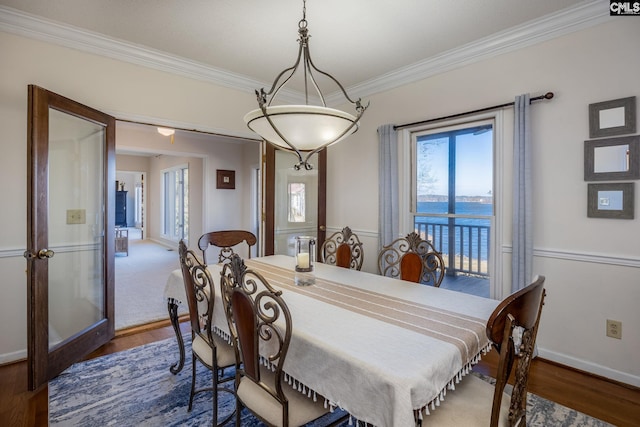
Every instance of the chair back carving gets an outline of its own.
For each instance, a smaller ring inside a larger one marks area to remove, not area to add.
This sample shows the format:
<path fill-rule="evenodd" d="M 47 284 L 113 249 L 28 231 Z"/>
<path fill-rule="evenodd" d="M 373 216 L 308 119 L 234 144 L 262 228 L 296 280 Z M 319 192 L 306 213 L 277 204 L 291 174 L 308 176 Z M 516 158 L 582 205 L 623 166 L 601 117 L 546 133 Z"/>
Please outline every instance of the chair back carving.
<path fill-rule="evenodd" d="M 379 273 L 385 276 L 394 277 L 409 281 L 431 285 L 436 287 L 440 286 L 445 274 L 445 267 L 443 259 L 441 255 L 432 245 L 429 241 L 423 240 L 416 232 L 411 232 L 406 237 L 398 238 L 388 245 L 383 247 L 378 257 L 378 269 Z"/>
<path fill-rule="evenodd" d="M 283 420 L 288 420 L 288 402 L 282 387 L 283 375 L 282 370 L 292 335 L 292 319 L 286 303 L 281 296 L 282 292 L 273 288 L 259 272 L 246 268 L 241 258 L 236 254 L 231 257 L 230 262 L 224 265 L 222 273 L 221 290 L 230 331 L 236 352 L 236 371 L 237 381 L 241 378 L 249 379 L 268 393 L 283 406 Z M 274 375 L 265 376 L 261 374 L 260 366 L 267 364 Z"/>
<path fill-rule="evenodd" d="M 342 231 L 333 233 L 330 237 L 325 240 L 321 248 L 321 262 L 351 269 L 361 270 L 363 262 L 363 245 L 358 236 L 347 226 L 342 229 Z"/>
<path fill-rule="evenodd" d="M 486 330 L 488 337 L 500 355 L 492 407 L 491 426 L 498 426 L 498 421 L 503 393 L 514 364 L 516 360 L 515 380 L 510 402 L 508 426 L 526 425 L 526 399 L 528 375 L 534 351 L 540 317 L 546 294 L 544 287 L 545 276 L 537 276 L 531 284 L 507 297 L 498 305 L 488 320 Z"/>
<path fill-rule="evenodd" d="M 186 244 L 181 240 L 179 243 L 179 250 L 180 262 L 189 312 L 192 334 L 203 334 L 203 338 L 206 338 L 209 343 L 214 343 L 211 335 L 212 318 L 214 303 L 214 295 L 213 280 L 205 264 L 201 263 L 195 253 L 187 248 Z"/>
<path fill-rule="evenodd" d="M 223 230 L 205 233 L 199 238 L 198 245 L 199 249 L 202 251 L 204 263 L 208 265 L 206 251 L 210 245 L 220 248 L 218 259 L 219 263 L 227 262 L 231 257 L 234 254 L 233 247 L 244 242 L 247 244 L 247 258 L 251 258 L 251 249 L 257 242 L 257 238 L 252 232 L 243 230 Z"/>
<path fill-rule="evenodd" d="M 220 286 L 221 298 L 232 341 L 233 347 L 237 348 L 237 339 L 238 335 L 235 324 L 233 320 L 232 313 L 231 298 L 234 288 L 238 286 L 242 281 L 243 276 L 247 268 L 242 258 L 239 255 L 235 254 L 230 257 L 229 262 L 225 263 L 221 272 L 221 277 Z"/>

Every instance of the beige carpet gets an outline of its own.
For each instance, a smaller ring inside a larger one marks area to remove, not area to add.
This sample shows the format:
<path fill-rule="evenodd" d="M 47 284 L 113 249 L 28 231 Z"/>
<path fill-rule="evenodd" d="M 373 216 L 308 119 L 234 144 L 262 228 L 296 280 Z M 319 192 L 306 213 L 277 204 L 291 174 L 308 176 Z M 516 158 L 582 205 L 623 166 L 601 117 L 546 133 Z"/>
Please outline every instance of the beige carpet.
<path fill-rule="evenodd" d="M 140 240 L 140 230 L 129 228 L 129 255 L 117 254 L 115 258 L 115 329 L 118 330 L 159 320 L 168 319 L 167 302 L 163 295 L 168 276 L 174 270 L 179 268 L 179 262 L 177 248 L 173 250 L 148 240 Z M 185 307 L 180 307 L 180 314 L 187 312 Z"/>

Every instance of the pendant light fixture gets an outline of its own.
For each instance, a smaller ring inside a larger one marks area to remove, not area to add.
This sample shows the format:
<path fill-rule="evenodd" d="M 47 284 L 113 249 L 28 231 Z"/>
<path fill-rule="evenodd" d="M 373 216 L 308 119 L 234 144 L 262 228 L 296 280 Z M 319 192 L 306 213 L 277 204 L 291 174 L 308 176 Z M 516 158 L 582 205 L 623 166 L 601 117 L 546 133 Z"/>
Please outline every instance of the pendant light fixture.
<path fill-rule="evenodd" d="M 174 139 L 175 129 L 162 127 L 157 127 L 157 132 L 164 136 L 170 136 L 170 141 L 172 145 L 174 143 Z"/>
<path fill-rule="evenodd" d="M 362 105 L 361 99 L 354 101 L 349 97 L 344 88 L 332 75 L 317 68 L 311 58 L 309 48 L 309 37 L 306 18 L 306 0 L 303 0 L 303 18 L 298 22 L 299 46 L 297 59 L 294 65 L 280 72 L 267 93 L 264 88 L 256 91 L 259 108 L 246 114 L 244 119 L 250 129 L 260 135 L 263 139 L 279 148 L 296 153 L 299 162 L 294 166 L 296 170 L 312 170 L 312 165 L 308 162 L 311 156 L 328 146 L 342 140 L 356 131 L 359 126 L 359 121 L 367 107 Z M 303 74 L 304 84 L 305 105 L 271 105 L 280 91 L 291 79 L 300 67 Z M 326 106 L 324 96 L 316 80 L 316 74 L 324 76 L 335 83 L 348 102 L 355 106 L 355 115 Z M 310 105 L 309 86 L 313 86 L 321 105 Z"/>

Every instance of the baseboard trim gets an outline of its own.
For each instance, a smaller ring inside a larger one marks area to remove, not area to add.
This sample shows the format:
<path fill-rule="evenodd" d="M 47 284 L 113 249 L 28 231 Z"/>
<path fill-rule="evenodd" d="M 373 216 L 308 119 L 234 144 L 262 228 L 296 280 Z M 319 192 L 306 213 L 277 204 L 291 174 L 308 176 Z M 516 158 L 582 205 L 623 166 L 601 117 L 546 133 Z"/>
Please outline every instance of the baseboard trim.
<path fill-rule="evenodd" d="M 575 369 L 588 374 L 601 377 L 607 380 L 617 382 L 623 385 L 629 385 L 640 389 L 640 377 L 616 370 L 590 362 L 541 348 L 538 348 L 540 358 L 544 359 L 570 369 Z"/>
<path fill-rule="evenodd" d="M 172 326 L 170 319 L 161 320 L 124 329 L 118 330 L 115 333 L 115 338 L 117 338 L 135 334 L 138 333 L 161 328 L 168 326 Z M 181 323 L 189 320 L 189 314 L 185 314 L 178 317 L 178 322 Z"/>
<path fill-rule="evenodd" d="M 15 352 L 0 354 L 0 366 L 11 364 L 23 361 L 26 361 L 27 357 L 27 350 L 20 350 Z"/>

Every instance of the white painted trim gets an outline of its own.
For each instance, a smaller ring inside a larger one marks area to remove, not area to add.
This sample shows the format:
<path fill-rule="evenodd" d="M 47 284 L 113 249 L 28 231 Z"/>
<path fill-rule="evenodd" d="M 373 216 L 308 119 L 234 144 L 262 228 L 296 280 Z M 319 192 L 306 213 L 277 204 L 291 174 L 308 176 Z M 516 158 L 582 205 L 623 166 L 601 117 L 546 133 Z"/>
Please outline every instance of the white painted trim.
<path fill-rule="evenodd" d="M 175 242 L 159 238 L 147 238 L 147 240 L 149 240 L 162 246 L 166 247 L 167 249 L 171 249 L 176 251 L 177 253 L 178 247 L 178 242 Z"/>
<path fill-rule="evenodd" d="M 623 256 L 612 256 L 609 254 L 603 254 L 571 251 L 548 249 L 534 248 L 533 256 L 535 257 L 552 258 L 571 261 L 583 262 L 593 264 L 604 264 L 625 267 L 629 267 L 640 268 L 640 258 L 627 257 Z M 503 245 L 502 249 L 502 253 L 512 253 L 512 249 L 511 245 Z"/>
<path fill-rule="evenodd" d="M 232 131 L 225 129 L 193 124 L 193 123 L 171 120 L 149 116 L 129 113 L 106 109 L 102 109 L 102 111 L 116 118 L 117 121 L 132 122 L 157 126 L 161 126 L 181 130 L 209 133 L 220 137 L 225 138 L 225 142 L 237 142 L 242 143 L 249 142 L 253 143 L 261 141 L 254 132 L 249 130 L 245 131 Z M 242 140 L 235 139 L 240 137 Z"/>
<path fill-rule="evenodd" d="M 18 362 L 27 359 L 27 349 L 17 351 L 8 353 L 0 354 L 0 366 L 6 364 Z"/>
<path fill-rule="evenodd" d="M 346 88 L 351 98 L 364 97 L 424 79 L 434 75 L 502 54 L 539 43 L 615 19 L 610 16 L 605 2 L 595 0 L 497 33 L 460 47 Z M 253 93 L 256 88 L 269 87 L 270 83 L 260 82 L 248 77 L 153 49 L 115 39 L 93 32 L 55 22 L 5 6 L 0 6 L 0 31 L 11 33 L 150 68 L 227 87 L 245 92 Z M 284 102 L 304 103 L 304 97 L 302 93 L 285 88 L 279 95 Z M 324 97 L 328 105 L 338 105 L 345 102 L 340 90 Z"/>
<path fill-rule="evenodd" d="M 22 258 L 24 253 L 26 249 L 16 249 L 10 248 L 8 249 L 4 249 L 0 250 L 0 259 L 3 258 L 15 258 L 19 257 Z"/>
<path fill-rule="evenodd" d="M 246 92 L 254 93 L 256 88 L 269 87 L 267 83 L 260 82 L 251 78 L 191 60 L 139 45 L 116 39 L 100 34 L 69 25 L 62 24 L 5 6 L 0 6 L 0 30 L 78 50 L 182 76 L 212 83 L 226 87 Z M 299 102 L 300 94 L 284 88 L 279 96 L 292 102 Z"/>
<path fill-rule="evenodd" d="M 373 79 L 348 87 L 347 91 L 353 99 L 367 96 L 419 81 L 432 76 L 519 49 L 546 41 L 606 22 L 614 18 L 610 17 L 607 3 L 596 0 L 585 4 L 549 15 L 522 25 L 499 32 L 455 49 L 450 50 L 405 67 L 397 69 Z M 335 93 L 326 97 L 327 103 L 331 104 L 337 102 L 341 94 Z"/>
<path fill-rule="evenodd" d="M 504 269 L 503 256 L 498 256 L 499 248 L 499 242 L 503 242 L 504 225 L 509 219 L 503 215 L 503 209 L 505 197 L 504 193 L 505 171 L 505 163 L 504 154 L 506 142 L 504 135 L 504 110 L 498 110 L 493 113 L 494 125 L 493 133 L 494 137 L 494 187 L 493 208 L 492 241 L 495 242 L 491 255 L 493 259 L 489 264 L 490 290 L 490 298 L 501 300 L 503 296 Z"/>
<path fill-rule="evenodd" d="M 359 229 L 355 229 L 352 227 L 350 227 L 353 233 L 358 235 L 359 239 L 365 237 L 378 240 L 379 234 L 377 231 Z M 328 226 L 326 229 L 326 236 L 328 237 L 334 233 L 342 231 L 343 227 Z"/>
<path fill-rule="evenodd" d="M 414 166 L 412 162 L 413 141 L 412 140 L 410 129 L 403 129 L 397 132 L 398 162 L 399 162 L 398 169 L 398 182 L 399 186 L 398 190 L 399 194 L 398 201 L 400 207 L 399 216 L 399 235 L 395 238 L 405 236 L 410 232 L 414 230 L 415 226 L 411 213 L 411 208 L 415 200 L 415 190 L 412 186 L 412 180 Z M 389 243 L 391 242 L 381 242 L 381 246 Z"/>
<path fill-rule="evenodd" d="M 541 348 L 538 348 L 539 354 L 540 357 L 557 363 L 610 379 L 637 387 L 640 387 L 640 376 L 636 376 L 587 361 L 562 354 Z"/>

